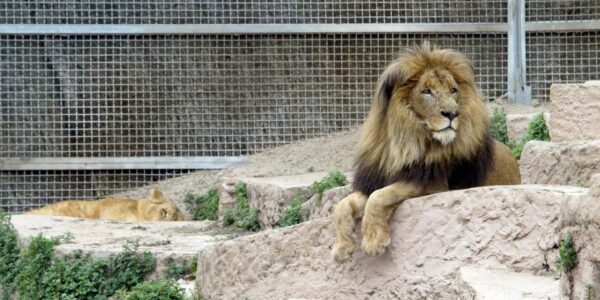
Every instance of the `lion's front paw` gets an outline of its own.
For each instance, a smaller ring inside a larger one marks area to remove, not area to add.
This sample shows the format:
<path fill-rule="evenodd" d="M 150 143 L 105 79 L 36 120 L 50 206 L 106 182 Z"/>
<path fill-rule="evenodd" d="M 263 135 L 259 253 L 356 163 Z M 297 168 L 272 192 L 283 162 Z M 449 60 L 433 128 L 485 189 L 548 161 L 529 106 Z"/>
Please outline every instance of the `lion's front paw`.
<path fill-rule="evenodd" d="M 363 234 L 362 247 L 364 253 L 369 256 L 378 256 L 384 253 L 386 248 L 390 243 L 389 228 L 387 224 L 383 223 L 376 222 L 372 222 L 365 218 L 362 225 Z"/>
<path fill-rule="evenodd" d="M 342 263 L 348 260 L 351 256 L 354 251 L 355 247 L 353 243 L 341 242 L 336 242 L 333 247 L 332 254 L 333 257 L 336 262 L 341 263 Z"/>

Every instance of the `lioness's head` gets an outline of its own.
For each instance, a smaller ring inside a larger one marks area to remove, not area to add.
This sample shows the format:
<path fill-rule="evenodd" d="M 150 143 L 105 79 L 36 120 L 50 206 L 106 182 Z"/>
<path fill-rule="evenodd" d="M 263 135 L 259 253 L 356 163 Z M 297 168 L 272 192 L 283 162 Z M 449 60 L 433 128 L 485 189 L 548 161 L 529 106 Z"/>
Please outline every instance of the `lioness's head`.
<path fill-rule="evenodd" d="M 145 220 L 152 221 L 183 221 L 187 220 L 186 216 L 182 213 L 174 202 L 166 198 L 159 189 L 156 188 L 151 190 L 150 199 L 141 201 L 145 201 L 142 207 L 143 212 Z"/>
<path fill-rule="evenodd" d="M 446 146 L 456 142 L 463 129 L 466 135 L 476 133 L 478 139 L 482 134 L 478 127 L 475 133 L 472 121 L 480 115 L 485 116 L 485 109 L 479 95 L 479 91 L 475 84 L 473 67 L 468 59 L 459 52 L 448 49 L 438 49 L 430 47 L 427 42 L 421 46 L 409 49 L 390 65 L 381 76 L 377 93 L 373 105 L 376 114 L 380 114 L 379 119 L 397 123 L 388 126 L 415 130 L 412 134 L 420 136 L 428 136 L 442 146 Z M 484 125 L 486 121 L 477 119 L 475 123 Z"/>

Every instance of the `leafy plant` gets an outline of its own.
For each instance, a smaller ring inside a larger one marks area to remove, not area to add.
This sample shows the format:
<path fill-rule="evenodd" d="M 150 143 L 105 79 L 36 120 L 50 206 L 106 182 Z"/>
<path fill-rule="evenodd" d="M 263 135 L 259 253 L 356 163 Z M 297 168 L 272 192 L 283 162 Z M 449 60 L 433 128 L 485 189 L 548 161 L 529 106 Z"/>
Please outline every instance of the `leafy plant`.
<path fill-rule="evenodd" d="M 568 272 L 574 268 L 578 262 L 577 255 L 575 250 L 572 236 L 568 235 L 568 236 L 561 240 L 559 244 L 559 257 L 557 261 L 557 268 L 561 271 Z"/>
<path fill-rule="evenodd" d="M 285 227 L 295 225 L 300 223 L 304 221 L 303 214 L 303 210 L 301 206 L 302 202 L 301 200 L 305 197 L 302 195 L 296 195 L 292 200 L 280 218 L 277 224 L 278 227 Z"/>
<path fill-rule="evenodd" d="M 576 186 L 579 187 L 585 187 L 585 182 L 583 180 L 579 180 L 576 182 Z"/>
<path fill-rule="evenodd" d="M 325 191 L 336 187 L 343 186 L 347 184 L 347 179 L 345 175 L 339 171 L 333 171 L 319 181 L 313 182 L 312 187 L 313 191 L 318 195 L 319 202 L 324 192 Z"/>
<path fill-rule="evenodd" d="M 173 257 L 168 257 L 165 261 L 166 268 L 163 271 L 163 277 L 169 279 L 179 279 L 191 274 L 195 274 L 197 267 L 197 256 L 194 256 L 194 258 L 189 260 L 184 258 L 181 262 L 176 261 Z"/>
<path fill-rule="evenodd" d="M 585 287 L 586 288 L 585 293 L 585 298 L 586 300 L 590 300 L 594 299 L 594 294 L 593 285 L 588 283 Z"/>
<path fill-rule="evenodd" d="M 543 113 L 540 113 L 534 117 L 528 126 L 527 134 L 525 138 L 526 141 L 534 140 L 543 141 L 550 141 L 549 131 L 546 125 Z"/>
<path fill-rule="evenodd" d="M 259 211 L 255 208 L 251 208 L 248 202 L 247 197 L 247 189 L 246 185 L 242 182 L 238 182 L 234 188 L 234 194 L 236 198 L 236 208 L 234 211 L 226 210 L 224 213 L 223 219 L 225 224 L 228 225 L 234 224 L 236 227 L 251 231 L 260 231 L 261 228 L 259 222 L 258 217 Z"/>
<path fill-rule="evenodd" d="M 120 296 L 125 300 L 149 300 L 153 299 L 170 300 L 184 300 L 184 290 L 178 286 L 174 280 L 168 279 L 161 279 L 163 280 L 151 281 L 147 281 L 139 284 L 132 288 L 130 292 Z"/>
<path fill-rule="evenodd" d="M 16 278 L 19 273 L 19 269 L 18 262 L 19 256 L 18 237 L 15 230 L 10 221 L 10 215 L 0 212 L 0 299 L 8 299 L 16 287 L 14 283 Z"/>
<path fill-rule="evenodd" d="M 205 195 L 200 195 L 189 193 L 186 196 L 185 201 L 188 205 L 188 210 L 193 220 L 218 220 L 218 215 L 219 197 L 217 188 L 212 188 Z"/>
<path fill-rule="evenodd" d="M 491 121 L 492 122 L 491 133 L 493 138 L 505 144 L 508 144 L 508 137 L 506 121 L 505 115 L 503 109 L 495 109 Z"/>

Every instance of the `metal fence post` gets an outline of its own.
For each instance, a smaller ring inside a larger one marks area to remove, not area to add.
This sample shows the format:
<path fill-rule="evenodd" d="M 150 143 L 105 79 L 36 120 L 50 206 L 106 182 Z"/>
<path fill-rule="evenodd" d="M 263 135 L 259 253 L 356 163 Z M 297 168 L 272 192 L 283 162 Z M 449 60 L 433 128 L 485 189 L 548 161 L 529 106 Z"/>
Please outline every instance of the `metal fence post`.
<path fill-rule="evenodd" d="M 531 105 L 531 87 L 526 84 L 525 37 L 525 0 L 508 0 L 508 14 L 507 18 L 508 26 L 508 99 L 509 103 L 516 103 L 520 104 Z"/>

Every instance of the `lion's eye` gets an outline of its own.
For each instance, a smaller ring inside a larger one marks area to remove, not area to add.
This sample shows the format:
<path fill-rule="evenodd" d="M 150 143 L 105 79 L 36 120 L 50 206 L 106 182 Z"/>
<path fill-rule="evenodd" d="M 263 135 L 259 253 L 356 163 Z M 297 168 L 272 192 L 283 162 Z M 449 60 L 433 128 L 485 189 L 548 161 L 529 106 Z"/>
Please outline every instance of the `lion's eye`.
<path fill-rule="evenodd" d="M 459 91 L 454 87 L 452 88 L 451 88 L 450 92 L 453 94 L 457 93 Z"/>
<path fill-rule="evenodd" d="M 167 216 L 167 210 L 165 209 L 161 209 L 161 217 L 163 217 L 163 218 Z"/>
<path fill-rule="evenodd" d="M 432 95 L 432 93 L 431 89 L 427 88 L 428 89 L 424 89 L 422 92 L 422 94 L 431 95 Z"/>

